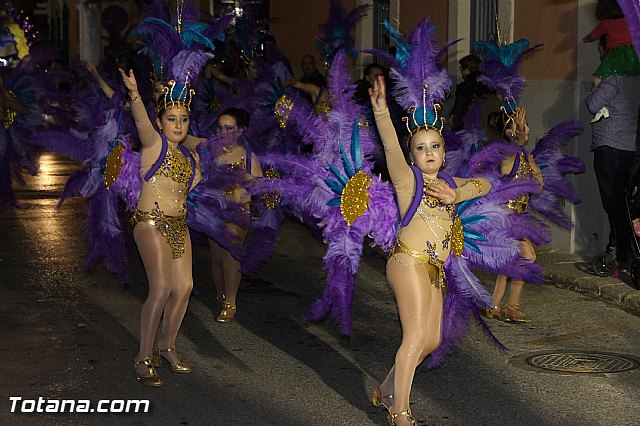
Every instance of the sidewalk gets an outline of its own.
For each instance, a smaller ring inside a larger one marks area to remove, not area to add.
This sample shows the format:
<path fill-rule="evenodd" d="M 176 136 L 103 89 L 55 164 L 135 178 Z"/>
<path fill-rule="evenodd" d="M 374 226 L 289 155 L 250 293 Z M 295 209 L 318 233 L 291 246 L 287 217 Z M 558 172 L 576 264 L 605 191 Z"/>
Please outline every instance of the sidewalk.
<path fill-rule="evenodd" d="M 636 316 L 640 316 L 640 291 L 617 279 L 610 277 L 601 277 L 588 273 L 591 269 L 591 259 L 583 259 L 582 257 L 553 250 L 538 252 L 536 262 L 543 266 L 546 277 L 549 283 L 561 288 L 566 288 L 578 292 L 585 293 L 616 304 Z"/>

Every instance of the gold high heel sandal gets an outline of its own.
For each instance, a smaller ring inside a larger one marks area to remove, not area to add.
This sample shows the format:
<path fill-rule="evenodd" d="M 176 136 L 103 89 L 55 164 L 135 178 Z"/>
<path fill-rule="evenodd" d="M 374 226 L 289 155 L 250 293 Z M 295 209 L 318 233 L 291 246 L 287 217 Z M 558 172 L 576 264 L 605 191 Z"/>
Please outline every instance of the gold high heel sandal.
<path fill-rule="evenodd" d="M 152 360 L 147 357 L 140 361 L 134 361 L 134 370 L 136 374 L 137 381 L 148 387 L 162 387 L 164 384 L 163 380 L 159 377 L 152 362 Z M 138 371 L 136 367 L 143 364 L 144 364 L 149 372 L 149 376 L 142 377 Z"/>
<path fill-rule="evenodd" d="M 389 410 L 389 406 L 386 405 L 383 401 L 384 398 L 392 400 L 393 399 L 393 395 L 391 395 L 383 396 L 379 387 L 377 387 L 372 390 L 371 397 L 371 401 L 374 406 L 374 407 L 378 407 L 382 406 L 387 410 Z"/>
<path fill-rule="evenodd" d="M 504 312 L 506 319 L 510 321 L 521 323 L 528 323 L 532 321 L 526 317 L 520 310 L 520 306 L 521 305 L 517 304 L 509 306 L 505 307 Z"/>
<path fill-rule="evenodd" d="M 509 321 L 509 320 L 506 316 L 504 311 L 498 306 L 494 306 L 493 308 L 485 308 L 485 313 L 488 319 L 494 318 L 500 321 Z"/>
<path fill-rule="evenodd" d="M 191 373 L 192 369 L 190 366 L 179 361 L 172 365 L 171 361 L 165 356 L 161 354 L 166 351 L 166 353 L 175 351 L 175 347 L 165 349 L 161 349 L 156 345 L 154 345 L 154 364 L 156 368 L 159 368 L 161 365 L 163 357 L 170 365 L 171 372 L 179 374 L 184 374 Z"/>
<path fill-rule="evenodd" d="M 395 426 L 395 419 L 400 416 L 402 416 L 406 417 L 409 422 L 410 426 L 417 426 L 417 421 L 413 415 L 412 416 L 411 411 L 409 408 L 397 413 L 393 413 L 389 412 L 387 416 L 387 419 L 390 425 L 391 426 Z"/>
<path fill-rule="evenodd" d="M 236 314 L 236 306 L 226 302 L 224 302 L 223 307 L 219 315 L 216 319 L 217 322 L 226 323 L 233 321 Z"/>

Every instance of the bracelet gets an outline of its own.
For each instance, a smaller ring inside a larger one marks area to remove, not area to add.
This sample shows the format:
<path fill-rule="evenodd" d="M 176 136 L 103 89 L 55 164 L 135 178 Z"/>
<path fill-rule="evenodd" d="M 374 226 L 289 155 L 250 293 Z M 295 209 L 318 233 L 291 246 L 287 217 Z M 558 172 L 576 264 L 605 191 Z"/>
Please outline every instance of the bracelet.
<path fill-rule="evenodd" d="M 139 99 L 139 95 L 137 95 L 134 97 L 132 97 L 132 92 L 129 91 L 128 96 L 130 102 L 133 102 Z"/>

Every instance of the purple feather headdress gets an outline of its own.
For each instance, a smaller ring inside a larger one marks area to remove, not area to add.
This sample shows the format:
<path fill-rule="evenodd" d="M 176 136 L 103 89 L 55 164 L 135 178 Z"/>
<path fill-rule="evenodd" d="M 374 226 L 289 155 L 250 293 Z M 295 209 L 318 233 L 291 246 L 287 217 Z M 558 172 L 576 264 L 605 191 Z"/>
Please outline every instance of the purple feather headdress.
<path fill-rule="evenodd" d="M 356 23 L 366 15 L 369 5 L 362 5 L 357 7 L 346 13 L 343 2 L 343 0 L 330 0 L 329 16 L 326 23 L 320 25 L 320 28 L 324 34 L 323 37 L 316 37 L 316 47 L 321 48 L 320 57 L 327 57 L 327 63 L 331 65 L 337 52 L 343 51 L 355 58 L 357 54 L 354 48 L 354 42 L 353 38 L 349 33 Z"/>
<path fill-rule="evenodd" d="M 443 121 L 439 115 L 440 109 L 440 103 L 444 101 L 451 85 L 451 81 L 446 70 L 440 67 L 437 63 L 444 50 L 436 48 L 435 27 L 430 22 L 429 18 L 425 18 L 405 41 L 400 33 L 387 22 L 384 23 L 395 43 L 397 51 L 390 73 L 390 77 L 395 80 L 393 92 L 394 97 L 400 106 L 411 115 L 407 119 L 408 131 L 413 132 L 419 128 L 430 127 L 442 131 Z"/>
<path fill-rule="evenodd" d="M 521 39 L 513 43 L 504 45 L 497 45 L 493 42 L 483 41 L 474 42 L 474 47 L 478 48 L 482 51 L 484 56 L 483 61 L 480 66 L 481 74 L 478 78 L 478 81 L 501 94 L 502 98 L 506 98 L 515 103 L 520 97 L 521 91 L 524 85 L 525 81 L 524 77 L 519 76 L 519 68 L 524 58 L 542 46 L 541 43 L 529 48 L 529 41 L 525 39 Z M 512 109 L 516 109 L 512 105 Z"/>

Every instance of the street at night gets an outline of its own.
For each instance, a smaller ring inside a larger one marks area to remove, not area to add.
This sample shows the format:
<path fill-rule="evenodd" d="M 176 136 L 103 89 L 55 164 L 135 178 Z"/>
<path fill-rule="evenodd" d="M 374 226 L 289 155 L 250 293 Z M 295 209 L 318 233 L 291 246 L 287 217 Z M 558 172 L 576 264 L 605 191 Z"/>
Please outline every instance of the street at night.
<path fill-rule="evenodd" d="M 0 426 L 78 425 L 512 426 L 640 426 L 640 2 L 635 0 L 0 0 Z"/>
<path fill-rule="evenodd" d="M 144 270 L 132 242 L 129 247 L 130 285 L 125 286 L 100 266 L 87 276 L 80 273 L 87 244 L 83 231 L 85 203 L 81 198 L 69 200 L 58 211 L 55 207 L 64 182 L 77 165 L 46 153 L 41 156 L 40 175 L 16 187 L 20 207 L 4 209 L 0 218 L 0 336 L 3 342 L 1 372 L 3 393 L 0 424 L 75 424 L 304 425 L 386 425 L 386 411 L 372 407 L 368 394 L 385 377 L 401 338 L 395 303 L 384 276 L 385 257 L 382 252 L 366 249 L 357 279 L 352 338 L 341 337 L 331 323 L 311 324 L 303 320 L 308 306 L 321 294 L 323 283 L 322 259 L 324 249 L 303 225 L 285 220 L 277 249 L 269 264 L 256 276 L 243 278 L 235 323 L 215 323 L 214 293 L 209 272 L 209 253 L 206 245 L 194 245 L 194 292 L 177 343 L 181 358 L 193 366 L 192 375 L 172 375 L 165 366 L 158 370 L 166 384 L 158 390 L 137 384 L 132 364 L 137 348 L 140 308 L 147 291 Z M 475 326 L 460 348 L 438 369 L 418 368 L 411 399 L 414 414 L 426 425 L 489 425 L 499 423 L 526 425 L 636 425 L 640 395 L 640 317 L 606 301 L 550 285 L 525 287 L 524 308 L 532 323 L 509 324 L 489 319 L 494 334 L 510 351 L 502 353 Z M 150 400 L 148 413 L 36 413 L 38 398 L 48 400 Z M 575 373 L 559 373 L 524 362 L 531 355 L 541 352 L 560 354 L 574 350 Z M 598 373 L 595 366 L 628 370 L 615 373 Z M 491 290 L 493 277 L 483 276 L 486 287 Z M 35 408 L 32 412 L 19 412 L 21 406 Z M 11 412 L 11 397 L 15 397 L 16 412 Z M 614 284 L 614 279 L 591 278 Z M 593 359 L 606 355 L 605 362 Z"/>

